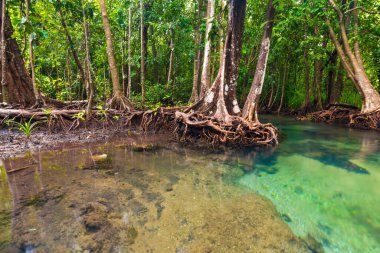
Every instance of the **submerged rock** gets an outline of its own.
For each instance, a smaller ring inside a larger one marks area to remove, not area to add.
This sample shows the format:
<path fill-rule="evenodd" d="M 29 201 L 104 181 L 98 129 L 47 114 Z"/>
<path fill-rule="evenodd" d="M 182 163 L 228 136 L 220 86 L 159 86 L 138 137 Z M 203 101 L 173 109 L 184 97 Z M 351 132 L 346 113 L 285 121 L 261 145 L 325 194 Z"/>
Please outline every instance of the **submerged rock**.
<path fill-rule="evenodd" d="M 176 184 L 179 180 L 180 178 L 179 177 L 174 175 L 170 175 L 169 178 L 170 183 L 172 184 Z"/>
<path fill-rule="evenodd" d="M 163 198 L 161 194 L 152 192 L 143 192 L 143 194 L 142 194 L 144 198 L 145 199 L 149 202 L 156 201 L 154 200 L 163 201 Z"/>
<path fill-rule="evenodd" d="M 138 231 L 132 226 L 130 226 L 126 229 L 126 233 L 127 241 L 129 244 L 133 244 L 134 243 L 137 236 L 138 236 Z"/>
<path fill-rule="evenodd" d="M 148 212 L 148 208 L 138 201 L 134 199 L 130 201 L 129 201 L 127 205 L 127 207 L 131 209 L 131 210 L 134 215 L 139 215 Z"/>
<path fill-rule="evenodd" d="M 292 222 L 292 219 L 286 214 L 281 214 L 281 216 L 282 220 L 283 220 L 288 223 Z"/>
<path fill-rule="evenodd" d="M 170 182 L 169 184 L 167 184 L 164 188 L 165 191 L 168 192 L 173 191 L 173 186 Z"/>
<path fill-rule="evenodd" d="M 312 236 L 309 234 L 304 240 L 305 243 L 307 247 L 310 251 L 310 252 L 315 253 L 324 253 L 323 245 Z"/>
<path fill-rule="evenodd" d="M 56 204 L 58 203 L 64 198 L 65 194 L 63 191 L 58 188 L 53 188 L 55 189 L 47 189 L 40 192 L 31 197 L 30 199 L 25 202 L 25 205 L 28 206 L 33 206 L 40 207 L 44 206 L 47 202 L 52 201 Z"/>
<path fill-rule="evenodd" d="M 99 155 L 95 155 L 91 156 L 92 160 L 96 162 L 97 161 L 102 161 L 107 159 L 108 155 L 106 154 L 103 154 Z"/>
<path fill-rule="evenodd" d="M 105 215 L 100 213 L 92 213 L 90 214 L 84 218 L 83 222 L 85 226 L 87 232 L 95 232 L 99 231 L 102 227 L 106 226 L 108 223 L 107 219 Z"/>
<path fill-rule="evenodd" d="M 135 196 L 134 192 L 132 191 L 134 190 L 128 189 L 122 189 L 121 192 L 126 198 L 128 200 L 130 200 L 134 198 Z"/>
<path fill-rule="evenodd" d="M 144 143 L 136 144 L 138 143 L 133 143 L 132 146 L 132 150 L 136 152 L 150 151 L 154 151 L 158 149 L 159 148 L 158 145 L 153 144 L 149 143 L 149 144 Z"/>
<path fill-rule="evenodd" d="M 165 208 L 165 207 L 161 205 L 161 202 L 157 202 L 156 204 L 155 202 L 155 206 L 157 211 L 157 219 L 160 219 L 163 211 Z"/>

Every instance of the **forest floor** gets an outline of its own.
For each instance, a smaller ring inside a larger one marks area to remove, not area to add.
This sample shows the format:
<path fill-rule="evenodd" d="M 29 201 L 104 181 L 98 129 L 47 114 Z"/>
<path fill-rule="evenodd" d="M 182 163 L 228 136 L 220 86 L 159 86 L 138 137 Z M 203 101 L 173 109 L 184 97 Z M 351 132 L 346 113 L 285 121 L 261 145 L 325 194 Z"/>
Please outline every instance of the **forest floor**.
<path fill-rule="evenodd" d="M 106 142 L 122 138 L 127 138 L 132 135 L 150 134 L 154 131 L 169 132 L 168 124 L 163 124 L 160 126 L 161 121 L 157 122 L 153 117 L 152 111 L 137 111 L 133 113 L 124 113 L 111 110 L 94 111 L 90 121 L 86 121 L 77 115 L 85 110 L 72 109 L 74 110 L 52 110 L 48 115 L 45 111 L 35 110 L 23 110 L 15 109 L 5 110 L 0 108 L 0 158 L 12 157 L 24 153 L 29 150 L 46 150 L 58 148 L 65 144 L 66 148 L 68 145 L 77 146 L 89 143 Z M 37 122 L 37 126 L 28 139 L 21 130 L 20 127 L 13 122 L 29 122 Z M 17 119 L 10 123 L 6 121 L 8 119 Z"/>
<path fill-rule="evenodd" d="M 63 131 L 51 133 L 44 129 L 39 129 L 32 133 L 31 137 L 28 140 L 23 133 L 17 130 L 5 129 L 0 129 L 0 158 L 14 157 L 15 156 L 26 152 L 29 150 L 47 150 L 59 148 L 64 144 L 66 146 L 73 146 L 73 147 L 89 143 L 106 142 L 125 137 L 126 138 L 132 134 L 138 133 L 138 131 L 127 128 L 123 131 L 113 128 L 94 128 L 86 129 L 81 128 L 68 132 Z"/>

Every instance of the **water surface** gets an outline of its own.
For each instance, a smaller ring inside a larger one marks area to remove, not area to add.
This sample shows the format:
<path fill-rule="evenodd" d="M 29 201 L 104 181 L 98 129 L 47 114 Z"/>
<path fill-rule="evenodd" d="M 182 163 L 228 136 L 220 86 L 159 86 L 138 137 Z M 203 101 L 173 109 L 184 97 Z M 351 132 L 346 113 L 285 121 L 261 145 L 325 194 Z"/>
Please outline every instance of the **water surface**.
<path fill-rule="evenodd" d="M 253 161 L 251 166 L 255 168 L 253 172 L 249 173 L 238 179 L 238 184 L 245 186 L 257 192 L 271 200 L 295 233 L 300 236 L 310 235 L 322 244 L 325 252 L 380 252 L 380 134 L 372 131 L 362 131 L 303 122 L 298 122 L 288 118 L 264 118 L 264 120 L 272 120 L 286 135 L 286 139 L 272 155 L 260 155 Z"/>
<path fill-rule="evenodd" d="M 309 252 L 380 252 L 380 135 L 376 132 L 352 130 L 343 128 L 296 121 L 289 118 L 264 117 L 264 121 L 273 121 L 285 135 L 285 139 L 277 149 L 267 150 L 252 149 L 217 151 L 190 148 L 168 141 L 166 136 L 136 137 L 105 143 L 74 147 L 63 146 L 60 150 L 30 152 L 20 157 L 3 160 L 0 169 L 0 251 L 25 252 Z"/>

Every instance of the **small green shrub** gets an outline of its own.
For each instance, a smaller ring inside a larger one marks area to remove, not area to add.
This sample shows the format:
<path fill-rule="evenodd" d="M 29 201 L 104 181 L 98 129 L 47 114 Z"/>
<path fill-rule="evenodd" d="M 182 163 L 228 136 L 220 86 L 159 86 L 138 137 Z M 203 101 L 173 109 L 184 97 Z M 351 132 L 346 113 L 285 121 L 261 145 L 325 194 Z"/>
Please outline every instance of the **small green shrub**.
<path fill-rule="evenodd" d="M 41 122 L 36 121 L 32 123 L 33 117 L 33 115 L 29 120 L 29 121 L 18 122 L 14 119 L 10 119 L 5 122 L 8 125 L 12 127 L 16 127 L 19 130 L 29 139 L 33 131 L 37 129 L 37 125 Z"/>
<path fill-rule="evenodd" d="M 73 119 L 76 119 L 80 121 L 85 121 L 86 117 L 86 113 L 83 109 L 83 111 L 77 113 L 72 116 Z"/>

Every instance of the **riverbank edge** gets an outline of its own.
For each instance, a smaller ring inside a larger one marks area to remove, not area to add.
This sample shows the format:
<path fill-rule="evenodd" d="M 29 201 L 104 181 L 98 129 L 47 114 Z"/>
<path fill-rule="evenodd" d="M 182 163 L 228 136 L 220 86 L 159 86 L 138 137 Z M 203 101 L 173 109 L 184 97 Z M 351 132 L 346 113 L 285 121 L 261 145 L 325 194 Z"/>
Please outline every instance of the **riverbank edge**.
<path fill-rule="evenodd" d="M 329 125 L 343 127 L 351 129 L 380 132 L 380 111 L 376 111 L 368 114 L 363 114 L 358 111 L 341 108 L 338 108 L 333 110 L 325 110 L 314 112 L 306 113 L 298 111 L 287 111 L 278 113 L 276 112 L 269 112 L 267 111 L 260 114 L 262 115 L 285 116 L 294 118 L 299 121 L 307 121 L 319 124 Z"/>

